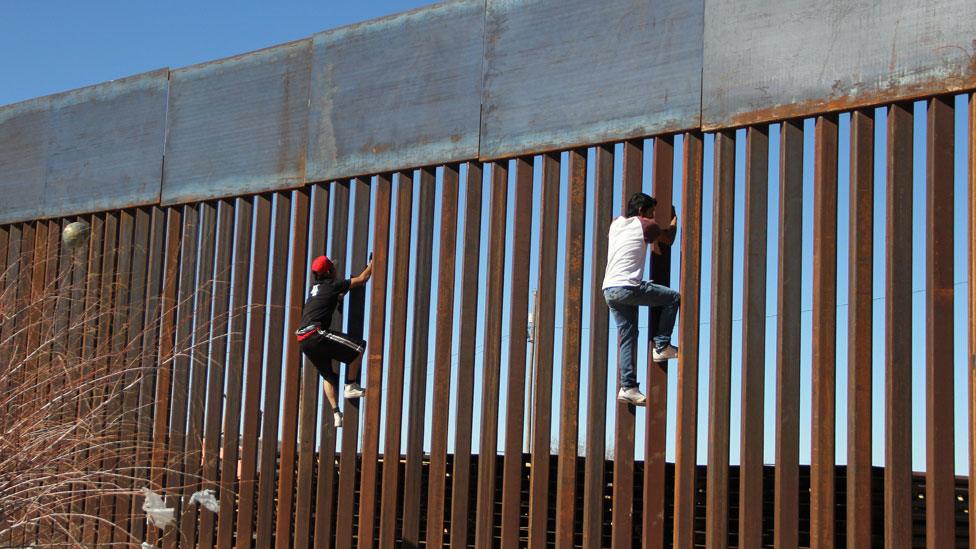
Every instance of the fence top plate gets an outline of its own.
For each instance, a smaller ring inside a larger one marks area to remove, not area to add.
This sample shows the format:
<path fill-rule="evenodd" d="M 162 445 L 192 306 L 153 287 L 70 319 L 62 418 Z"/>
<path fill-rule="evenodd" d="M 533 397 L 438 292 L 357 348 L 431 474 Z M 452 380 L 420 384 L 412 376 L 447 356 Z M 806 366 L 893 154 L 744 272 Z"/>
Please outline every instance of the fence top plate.
<path fill-rule="evenodd" d="M 300 186 L 304 184 L 311 40 L 305 39 L 221 60 L 172 71 L 167 125 L 166 154 L 162 191 L 163 205 Z"/>
<path fill-rule="evenodd" d="M 828 0 L 746 0 L 734 2 L 706 2 L 704 69 L 703 125 L 708 129 L 782 119 L 961 90 L 976 86 L 976 43 L 973 25 L 976 20 L 976 3 L 971 0 L 887 0 L 883 2 L 851 2 Z"/>
<path fill-rule="evenodd" d="M 676 131 L 699 126 L 703 11 L 702 0 L 546 0 L 529 2 L 522 0 L 489 0 L 487 8 L 483 106 L 481 136 L 481 157 L 488 159 Z"/>
<path fill-rule="evenodd" d="M 481 67 L 483 52 L 484 0 L 460 0 L 323 32 L 314 36 L 308 159 L 308 180 L 326 180 L 476 158 L 478 154 L 478 130 L 481 93 Z"/>
<path fill-rule="evenodd" d="M 0 192 L 5 196 L 0 211 L 0 223 L 39 218 L 54 217 L 154 203 L 158 202 L 164 138 L 168 69 L 154 71 L 6 106 L 0 108 Z"/>

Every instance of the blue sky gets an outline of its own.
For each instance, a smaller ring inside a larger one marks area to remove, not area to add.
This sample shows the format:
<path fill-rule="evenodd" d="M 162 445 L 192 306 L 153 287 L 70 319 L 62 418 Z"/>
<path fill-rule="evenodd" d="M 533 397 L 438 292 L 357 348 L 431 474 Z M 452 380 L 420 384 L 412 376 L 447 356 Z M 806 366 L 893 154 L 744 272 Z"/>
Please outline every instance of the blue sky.
<path fill-rule="evenodd" d="M 224 1 L 203 3 L 179 2 L 157 3 L 110 1 L 80 4 L 61 0 L 41 3 L 6 2 L 0 24 L 0 69 L 4 77 L 0 92 L 0 105 L 164 67 L 180 67 L 306 37 L 318 31 L 417 7 L 429 2 L 398 1 L 241 3 Z M 967 473 L 966 347 L 967 297 L 966 246 L 966 100 L 958 98 L 956 114 L 955 302 L 956 440 L 956 473 Z M 885 115 L 882 109 L 876 116 L 874 331 L 874 463 L 883 464 L 884 264 Z M 846 362 L 848 233 L 848 169 L 849 118 L 845 115 L 840 119 L 838 218 L 837 462 L 846 463 Z M 913 239 L 913 288 L 913 336 L 913 466 L 917 471 L 925 468 L 924 206 L 914 210 Z M 809 462 L 812 265 L 813 159 L 812 122 L 806 122 L 804 179 L 801 428 L 801 461 Z M 770 129 L 769 243 L 768 262 L 765 462 L 773 461 L 777 247 L 775 240 L 778 224 L 778 126 Z M 701 316 L 699 460 L 703 462 L 706 450 L 712 177 L 712 138 L 706 135 L 705 146 L 702 302 Z M 742 225 L 737 226 L 734 258 L 732 412 L 732 463 L 738 463 L 742 290 Z M 916 204 L 925 204 L 925 126 L 924 105 L 917 105 L 914 158 Z M 558 413 L 561 357 L 563 261 L 558 262 L 553 404 Z M 666 458 L 674 459 L 676 365 L 669 372 L 669 435 Z M 581 449 L 586 415 L 588 328 L 584 322 L 581 382 Z M 736 219 L 743 219 L 744 141 L 737 142 Z M 537 285 L 538 221 L 536 217 L 530 234 L 508 232 L 507 239 L 532 236 L 531 293 Z M 504 395 L 507 379 L 504 364 L 510 338 L 507 276 L 502 345 L 503 368 L 501 389 Z M 638 414 L 637 457 L 643 456 L 643 413 Z M 484 319 L 479 320 L 476 366 L 481 366 Z M 480 382 L 475 384 L 475 430 L 480 419 L 481 397 Z M 645 153 L 645 189 L 650 190 L 650 140 Z M 608 393 L 608 440 L 612 442 L 613 405 Z M 585 257 L 584 288 L 589 286 L 593 258 Z M 675 174 L 681 173 L 680 138 L 675 147 Z M 500 446 L 504 436 L 505 400 L 500 406 Z M 564 213 L 566 196 L 564 161 L 560 211 Z M 432 304 L 436 302 L 437 264 L 432 274 Z M 435 222 L 434 255 L 439 249 L 439 214 Z M 593 296 L 585 294 L 582 306 L 585 320 Z M 677 280 L 679 258 L 677 245 L 671 280 Z M 614 211 L 619 211 L 619 156 Z M 464 191 L 462 186 L 459 228 L 464 226 Z M 431 348 L 427 390 L 434 384 Z M 486 184 L 482 207 L 486 213 L 491 199 Z M 510 185 L 509 210 L 514 206 L 514 185 Z M 592 164 L 588 165 L 588 187 L 592 193 Z M 483 243 L 488 231 L 486 214 L 482 222 Z M 615 349 L 611 348 L 609 363 L 615 372 Z M 681 216 L 680 192 L 675 190 L 676 207 Z M 538 212 L 539 188 L 537 180 L 534 212 Z M 552 440 L 556 445 L 558 424 L 554 422 Z M 595 235 L 587 231 L 586 250 Z M 587 228 L 592 225 L 592 211 L 588 209 Z M 412 339 L 407 339 L 408 366 Z M 487 257 L 483 248 L 482 278 Z M 616 341 L 615 330 L 611 329 L 610 342 Z M 483 283 L 479 306 L 484 306 Z M 646 360 L 646 350 L 642 350 L 639 359 Z M 477 450 L 478 433 L 472 439 Z M 439 192 L 435 212 L 440 209 Z M 456 280 L 460 289 L 460 268 Z M 646 312 L 640 326 L 646 326 Z"/>

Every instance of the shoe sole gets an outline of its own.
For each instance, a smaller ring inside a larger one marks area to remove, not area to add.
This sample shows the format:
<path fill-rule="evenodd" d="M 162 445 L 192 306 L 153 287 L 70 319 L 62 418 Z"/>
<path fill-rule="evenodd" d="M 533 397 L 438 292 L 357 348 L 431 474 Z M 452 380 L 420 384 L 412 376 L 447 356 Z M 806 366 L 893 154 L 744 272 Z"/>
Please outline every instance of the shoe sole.
<path fill-rule="evenodd" d="M 640 407 L 646 406 L 646 400 L 641 402 L 636 402 L 629 399 L 623 398 L 619 398 L 618 396 L 617 401 L 620 402 L 633 405 L 636 406 L 642 406 Z"/>
<path fill-rule="evenodd" d="M 361 392 L 363 393 L 353 394 L 348 394 L 344 393 L 344 398 L 349 399 L 356 399 L 361 398 L 365 396 L 365 392 Z"/>

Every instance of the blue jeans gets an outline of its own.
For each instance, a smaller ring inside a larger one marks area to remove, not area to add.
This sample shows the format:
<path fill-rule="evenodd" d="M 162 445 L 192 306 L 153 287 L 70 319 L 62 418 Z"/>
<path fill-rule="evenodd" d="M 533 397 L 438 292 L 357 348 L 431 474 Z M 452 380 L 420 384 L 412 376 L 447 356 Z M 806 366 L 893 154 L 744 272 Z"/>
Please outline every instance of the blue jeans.
<path fill-rule="evenodd" d="M 618 362 L 621 388 L 637 387 L 636 372 L 636 348 L 638 336 L 638 306 L 648 306 L 658 309 L 656 329 L 653 334 L 653 341 L 656 348 L 661 348 L 670 344 L 672 334 L 680 301 L 680 294 L 669 287 L 646 281 L 637 286 L 623 286 L 604 289 L 604 296 L 610 310 L 613 314 L 618 330 L 619 351 Z"/>

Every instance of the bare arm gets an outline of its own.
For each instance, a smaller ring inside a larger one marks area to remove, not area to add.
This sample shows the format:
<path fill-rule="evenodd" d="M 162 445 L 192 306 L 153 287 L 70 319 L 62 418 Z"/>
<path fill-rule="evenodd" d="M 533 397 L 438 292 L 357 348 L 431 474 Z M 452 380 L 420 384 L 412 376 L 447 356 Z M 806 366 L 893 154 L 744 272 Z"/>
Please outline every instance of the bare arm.
<path fill-rule="evenodd" d="M 370 279 L 372 272 L 373 265 L 371 260 L 362 272 L 358 275 L 350 279 L 350 288 L 356 288 L 364 285 Z"/>

